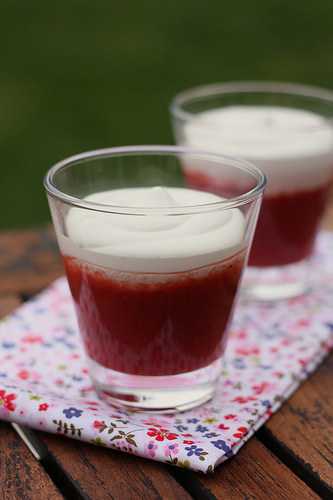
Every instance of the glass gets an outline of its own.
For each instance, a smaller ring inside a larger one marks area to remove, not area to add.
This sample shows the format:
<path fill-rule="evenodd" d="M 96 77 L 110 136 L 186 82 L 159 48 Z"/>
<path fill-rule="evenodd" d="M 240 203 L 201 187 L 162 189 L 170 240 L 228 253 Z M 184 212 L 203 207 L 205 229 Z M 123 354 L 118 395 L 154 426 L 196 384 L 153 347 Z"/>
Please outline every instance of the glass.
<path fill-rule="evenodd" d="M 99 395 L 111 403 L 150 411 L 173 411 L 191 408 L 211 398 L 221 371 L 222 358 L 227 338 L 227 328 L 232 312 L 239 283 L 252 239 L 266 179 L 258 169 L 245 161 L 173 147 L 136 146 L 101 150 L 81 154 L 62 161 L 50 169 L 44 180 L 56 232 L 76 310 L 79 327 L 87 355 L 91 377 Z M 224 199 L 213 194 L 184 187 L 186 165 L 202 166 L 211 171 L 217 170 L 226 187 L 221 189 Z"/>
<path fill-rule="evenodd" d="M 333 92 L 295 84 L 262 82 L 237 82 L 195 88 L 183 92 L 176 96 L 171 105 L 171 112 L 176 140 L 178 144 L 218 153 L 222 152 L 247 159 L 259 167 L 267 176 L 267 185 L 247 270 L 243 285 L 244 296 L 264 300 L 290 298 L 305 293 L 311 286 L 309 259 L 313 252 L 315 241 L 332 184 L 333 174 Z M 185 173 L 189 187 L 220 193 L 220 179 L 218 169 L 214 172 L 190 166 Z"/>

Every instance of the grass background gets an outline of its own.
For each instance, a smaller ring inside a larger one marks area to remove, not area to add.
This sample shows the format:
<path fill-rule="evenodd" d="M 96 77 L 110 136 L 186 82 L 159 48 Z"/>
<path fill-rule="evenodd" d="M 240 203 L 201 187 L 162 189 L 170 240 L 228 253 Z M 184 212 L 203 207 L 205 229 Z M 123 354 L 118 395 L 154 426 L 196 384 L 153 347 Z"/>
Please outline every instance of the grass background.
<path fill-rule="evenodd" d="M 167 105 L 174 94 L 185 87 L 219 81 L 253 79 L 290 81 L 315 84 L 333 88 L 333 0 L 259 0 L 253 1 L 199 0 L 98 0 L 94 2 L 83 0 L 59 0 L 53 3 L 42 1 L 1 0 L 0 9 L 0 140 L 1 166 L 0 229 L 40 225 L 50 219 L 41 180 L 47 168 L 59 159 L 84 150 L 117 145 L 148 143 L 173 143 Z"/>

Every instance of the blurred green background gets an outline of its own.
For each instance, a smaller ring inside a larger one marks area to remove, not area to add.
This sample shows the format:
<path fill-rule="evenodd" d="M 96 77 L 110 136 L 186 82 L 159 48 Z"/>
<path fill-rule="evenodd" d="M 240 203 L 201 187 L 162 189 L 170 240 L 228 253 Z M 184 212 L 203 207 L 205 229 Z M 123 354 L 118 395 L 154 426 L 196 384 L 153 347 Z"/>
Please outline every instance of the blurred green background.
<path fill-rule="evenodd" d="M 173 95 L 181 89 L 199 84 L 230 80 L 258 79 L 302 82 L 333 88 L 333 30 L 333 0 L 277 0 L 235 1 L 211 0 L 204 2 L 193 0 L 90 1 L 59 0 L 55 2 L 2 0 L 0 8 L 0 134 L 1 168 L 0 229 L 38 225 L 50 220 L 41 179 L 48 167 L 64 157 L 85 150 L 117 145 L 172 142 L 168 111 L 168 104 Z"/>

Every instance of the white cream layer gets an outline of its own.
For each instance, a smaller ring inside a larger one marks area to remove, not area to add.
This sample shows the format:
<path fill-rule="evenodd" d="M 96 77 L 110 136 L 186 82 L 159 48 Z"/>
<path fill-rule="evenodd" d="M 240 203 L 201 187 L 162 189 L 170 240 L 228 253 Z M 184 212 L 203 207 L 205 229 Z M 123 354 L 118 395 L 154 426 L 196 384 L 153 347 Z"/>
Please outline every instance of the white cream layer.
<path fill-rule="evenodd" d="M 229 106 L 200 113 L 185 124 L 181 134 L 181 142 L 195 148 L 244 158 L 252 162 L 264 171 L 268 178 L 268 185 L 265 192 L 282 192 L 322 185 L 330 180 L 333 175 L 333 131 L 332 122 L 312 112 L 296 109 L 280 107 L 260 106 Z M 198 163 L 193 167 L 200 170 L 205 166 Z"/>
<path fill-rule="evenodd" d="M 71 255 L 88 262 L 115 270 L 131 272 L 163 273 L 177 272 L 195 269 L 209 264 L 218 262 L 234 254 L 242 248 L 245 230 L 245 218 L 239 209 L 220 210 L 187 215 L 156 215 L 142 216 L 105 213 L 76 208 L 70 208 L 65 221 L 67 236 L 60 236 L 60 244 L 62 252 L 67 255 Z M 181 207 L 218 202 L 222 199 L 214 194 L 183 188 L 170 188 L 155 187 L 151 188 L 133 188 L 114 190 L 96 193 L 85 198 L 88 201 L 119 206 L 146 207 Z"/>

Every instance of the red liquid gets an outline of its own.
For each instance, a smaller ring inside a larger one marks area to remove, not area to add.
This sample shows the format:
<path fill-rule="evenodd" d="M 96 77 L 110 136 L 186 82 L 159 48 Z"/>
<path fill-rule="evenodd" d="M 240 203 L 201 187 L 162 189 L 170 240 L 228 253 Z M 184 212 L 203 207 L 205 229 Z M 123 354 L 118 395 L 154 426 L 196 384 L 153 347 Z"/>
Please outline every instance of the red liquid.
<path fill-rule="evenodd" d="M 121 372 L 138 375 L 173 375 L 199 369 L 212 363 L 223 353 L 225 342 L 225 332 L 231 312 L 244 260 L 244 251 L 222 263 L 195 271 L 172 274 L 167 281 L 144 283 L 135 274 L 132 281 L 118 281 L 112 278 L 100 268 L 89 266 L 74 258 L 65 256 L 64 262 L 77 313 L 79 325 L 88 356 L 105 367 Z"/>
<path fill-rule="evenodd" d="M 330 189 L 330 183 L 311 189 L 301 190 L 273 195 L 268 194 L 264 196 L 249 261 L 249 265 L 258 267 L 286 265 L 300 261 L 312 254 L 316 235 L 323 214 Z M 187 170 L 186 175 L 189 187 L 205 190 L 224 196 L 234 194 L 228 189 L 227 195 L 225 187 L 222 183 L 202 173 Z"/>
<path fill-rule="evenodd" d="M 249 265 L 264 267 L 264 266 L 285 265 L 300 261 L 312 254 L 317 232 L 325 207 L 329 192 L 329 187 L 322 186 L 309 190 L 304 190 L 273 196 L 264 196 L 261 210 L 249 261 Z"/>

